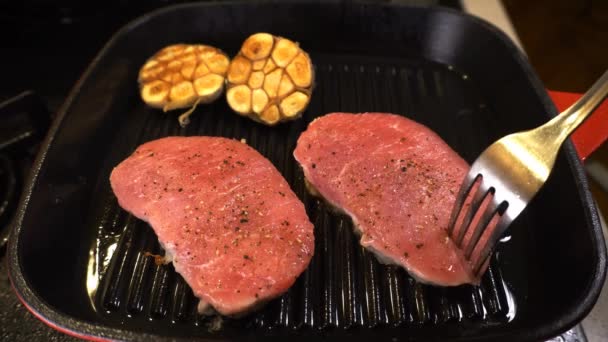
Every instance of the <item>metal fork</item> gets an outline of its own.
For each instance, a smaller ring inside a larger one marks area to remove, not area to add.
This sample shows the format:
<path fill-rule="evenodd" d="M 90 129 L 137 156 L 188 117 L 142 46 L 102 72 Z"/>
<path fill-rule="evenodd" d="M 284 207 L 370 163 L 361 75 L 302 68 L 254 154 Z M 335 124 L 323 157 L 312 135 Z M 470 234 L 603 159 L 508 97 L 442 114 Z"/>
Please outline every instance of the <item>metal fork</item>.
<path fill-rule="evenodd" d="M 521 213 L 544 184 L 552 171 L 557 154 L 566 138 L 591 114 L 608 94 L 608 71 L 606 71 L 580 99 L 566 110 L 543 125 L 533 129 L 508 135 L 498 140 L 484 150 L 472 165 L 462 184 L 453 208 L 448 229 L 449 234 L 471 264 L 475 276 L 484 271 L 496 244 L 512 221 Z"/>

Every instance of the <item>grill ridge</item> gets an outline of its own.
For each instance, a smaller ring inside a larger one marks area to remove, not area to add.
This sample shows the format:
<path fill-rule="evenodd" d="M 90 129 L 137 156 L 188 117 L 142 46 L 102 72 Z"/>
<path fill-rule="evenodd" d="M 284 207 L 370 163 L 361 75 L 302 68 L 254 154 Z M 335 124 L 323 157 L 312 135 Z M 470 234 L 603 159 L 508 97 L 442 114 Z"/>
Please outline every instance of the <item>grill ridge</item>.
<path fill-rule="evenodd" d="M 135 265 L 129 288 L 129 293 L 127 302 L 128 304 L 127 311 L 132 314 L 137 314 L 141 312 L 145 304 L 145 295 L 148 289 L 148 276 L 151 266 L 154 262 L 151 257 L 146 257 L 144 253 L 147 251 L 151 250 L 154 245 L 154 241 L 150 235 L 151 234 L 140 233 L 140 240 L 143 242 L 136 247 L 137 253 Z M 140 231 L 146 229 L 141 223 L 138 227 Z"/>

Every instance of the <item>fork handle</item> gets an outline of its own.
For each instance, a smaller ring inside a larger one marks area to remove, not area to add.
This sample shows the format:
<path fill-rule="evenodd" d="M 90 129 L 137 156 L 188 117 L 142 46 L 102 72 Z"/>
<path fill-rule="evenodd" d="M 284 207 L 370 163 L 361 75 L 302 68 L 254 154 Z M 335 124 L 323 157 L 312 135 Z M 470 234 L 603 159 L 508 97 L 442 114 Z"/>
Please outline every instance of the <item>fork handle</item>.
<path fill-rule="evenodd" d="M 591 87 L 581 98 L 564 111 L 544 125 L 546 129 L 546 133 L 551 135 L 556 138 L 555 142 L 560 146 L 566 138 L 571 135 L 578 126 L 580 126 L 601 103 L 608 94 L 608 71 L 606 71 Z"/>

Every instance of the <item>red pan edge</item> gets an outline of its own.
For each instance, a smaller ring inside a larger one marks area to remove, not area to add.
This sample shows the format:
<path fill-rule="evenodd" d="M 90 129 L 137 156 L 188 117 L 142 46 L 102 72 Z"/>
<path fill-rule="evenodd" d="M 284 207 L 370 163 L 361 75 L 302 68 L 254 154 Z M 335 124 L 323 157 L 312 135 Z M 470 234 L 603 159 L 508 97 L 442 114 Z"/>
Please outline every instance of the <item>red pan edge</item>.
<path fill-rule="evenodd" d="M 601 145 L 608 139 L 608 101 L 604 101 L 595 111 L 572 135 L 572 140 L 581 160 L 585 160 Z M 583 94 L 549 90 L 547 91 L 553 101 L 559 112 L 565 111 L 566 109 L 580 98 Z"/>
<path fill-rule="evenodd" d="M 8 272 L 8 277 L 10 281 L 13 291 L 20 302 L 26 309 L 38 319 L 47 325 L 55 330 L 68 335 L 74 337 L 91 341 L 100 342 L 112 341 L 111 339 L 107 339 L 100 337 L 79 333 L 79 332 L 62 327 L 47 319 L 31 307 L 29 305 L 21 296 L 17 290 L 15 286 L 10 272 Z"/>

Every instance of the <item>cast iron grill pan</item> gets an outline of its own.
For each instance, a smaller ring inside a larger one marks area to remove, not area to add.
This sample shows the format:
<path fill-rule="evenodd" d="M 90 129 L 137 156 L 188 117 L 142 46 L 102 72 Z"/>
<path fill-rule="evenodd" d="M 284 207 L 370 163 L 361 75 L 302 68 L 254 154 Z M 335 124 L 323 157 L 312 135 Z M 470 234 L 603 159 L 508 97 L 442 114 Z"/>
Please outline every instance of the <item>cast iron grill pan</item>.
<path fill-rule="evenodd" d="M 350 219 L 332 212 L 328 206 L 307 194 L 300 169 L 292 155 L 298 135 L 316 115 L 340 109 L 340 104 L 356 101 L 350 108 L 360 111 L 380 110 L 401 113 L 414 93 L 428 103 L 439 101 L 448 105 L 454 101 L 448 95 L 440 93 L 448 83 L 458 84 L 462 91 L 453 95 L 477 98 L 462 76 L 442 66 L 429 63 L 397 65 L 376 60 L 365 63 L 340 63 L 341 58 L 313 54 L 317 64 L 318 85 L 309 110 L 304 120 L 277 128 L 264 128 L 225 111 L 224 104 L 216 106 L 218 110 L 198 113 L 191 126 L 181 130 L 173 117 L 142 109 L 138 143 L 169 135 L 218 135 L 239 139 L 243 138 L 276 165 L 304 203 L 315 226 L 316 252 L 310 266 L 289 292 L 252 317 L 234 322 L 226 320 L 228 325 L 233 324 L 272 330 L 280 328 L 298 329 L 395 327 L 411 324 L 439 324 L 464 320 L 493 323 L 506 322 L 510 310 L 504 282 L 495 262 L 479 289 L 468 286 L 452 289 L 441 289 L 418 284 L 398 267 L 383 266 L 360 246 L 352 231 Z M 129 316 L 143 326 L 174 322 L 179 325 L 205 325 L 210 319 L 194 315 L 197 301 L 181 277 L 177 276 L 171 266 L 156 266 L 152 257 L 144 253 L 161 253 L 152 229 L 119 208 L 113 195 L 106 185 L 105 193 L 93 207 L 103 208 L 102 215 L 93 219 L 90 227 L 98 227 L 97 240 L 100 246 L 93 249 L 100 259 L 110 259 L 107 268 L 99 267 L 99 273 L 103 273 L 101 285 L 94 299 L 96 307 L 111 321 Z M 436 121 L 441 121 L 442 111 L 426 109 L 427 105 L 421 104 L 418 109 L 428 118 L 437 115 Z M 105 170 L 100 175 L 104 177 L 109 173 Z"/>
<path fill-rule="evenodd" d="M 452 11 L 366 4 L 248 4 L 180 5 L 148 16 L 122 30 L 96 60 L 67 103 L 62 117 L 56 122 L 32 186 L 33 196 L 23 203 L 11 249 L 13 274 L 16 290 L 33 310 L 61 327 L 85 336 L 141 340 L 151 337 L 213 339 L 267 337 L 311 338 L 317 336 L 362 340 L 371 338 L 420 340 L 437 339 L 463 339 L 520 340 L 551 336 L 568 329 L 590 308 L 603 277 L 604 249 L 597 243 L 599 227 L 580 168 L 568 146 L 569 155 L 560 154 L 555 174 L 529 210 L 516 221 L 478 287 L 441 288 L 419 284 L 398 267 L 382 265 L 359 245 L 349 218 L 333 212 L 327 205 L 307 193 L 300 168 L 292 156 L 298 136 L 316 116 L 335 111 L 353 112 L 380 111 L 400 114 L 429 126 L 470 163 L 484 147 L 503 134 L 542 123 L 553 111 L 519 54 L 490 28 Z M 157 265 L 147 253 L 163 254 L 151 227 L 120 209 L 109 185 L 109 172 L 141 143 L 169 135 L 205 135 L 244 139 L 275 165 L 304 204 L 315 227 L 315 253 L 311 264 L 288 292 L 259 311 L 239 319 L 200 316 L 196 312 L 197 299 L 171 265 Z M 186 129 L 178 127 L 177 112 L 164 113 L 144 106 L 137 93 L 136 74 L 145 59 L 162 46 L 178 42 L 203 42 L 223 48 L 233 56 L 245 37 L 261 30 L 298 40 L 315 63 L 316 84 L 309 107 L 301 120 L 269 128 L 232 113 L 222 97 L 212 104 L 199 106 Z M 546 215 L 567 206 L 571 216 L 558 218 Z M 327 15 L 311 25 L 310 19 L 320 11 Z M 259 21 L 272 9 L 274 21 Z M 325 32 L 325 40 L 315 39 L 319 32 Z M 539 240 L 550 230 L 558 233 Z"/>

